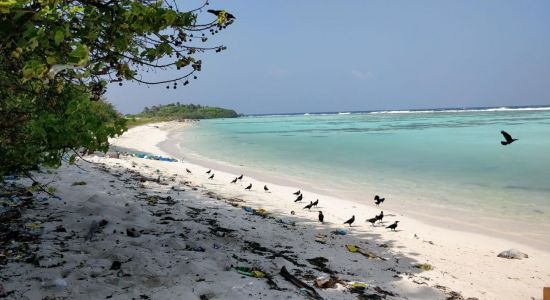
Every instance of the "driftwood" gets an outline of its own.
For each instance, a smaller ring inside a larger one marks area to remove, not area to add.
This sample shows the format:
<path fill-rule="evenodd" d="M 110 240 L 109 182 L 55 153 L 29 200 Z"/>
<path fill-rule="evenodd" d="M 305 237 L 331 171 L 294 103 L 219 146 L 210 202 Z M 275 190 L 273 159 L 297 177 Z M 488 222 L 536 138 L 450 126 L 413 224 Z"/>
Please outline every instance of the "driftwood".
<path fill-rule="evenodd" d="M 285 266 L 283 266 L 280 271 L 280 275 L 285 279 L 290 282 L 294 285 L 299 288 L 303 291 L 307 292 L 308 296 L 314 299 L 322 300 L 323 298 L 319 295 L 315 289 L 297 278 L 288 272 L 288 271 Z"/>

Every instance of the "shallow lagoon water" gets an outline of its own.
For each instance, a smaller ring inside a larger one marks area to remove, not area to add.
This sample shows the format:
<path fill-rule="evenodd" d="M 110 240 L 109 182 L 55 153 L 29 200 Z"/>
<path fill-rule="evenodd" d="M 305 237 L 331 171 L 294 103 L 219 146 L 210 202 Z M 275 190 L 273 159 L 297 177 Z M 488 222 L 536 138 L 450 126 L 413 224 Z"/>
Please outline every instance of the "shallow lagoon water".
<path fill-rule="evenodd" d="M 550 108 L 524 108 L 517 109 L 442 110 L 434 111 L 396 111 L 363 113 L 254 116 L 230 119 L 200 121 L 199 126 L 184 131 L 182 138 L 185 142 L 183 147 L 210 159 L 226 162 L 233 165 L 252 168 L 283 177 L 357 200 L 372 201 L 374 194 L 386 195 L 394 203 L 452 209 L 496 219 L 511 218 L 516 221 L 550 223 Z M 520 140 L 511 145 L 502 147 L 500 130 L 505 130 Z"/>

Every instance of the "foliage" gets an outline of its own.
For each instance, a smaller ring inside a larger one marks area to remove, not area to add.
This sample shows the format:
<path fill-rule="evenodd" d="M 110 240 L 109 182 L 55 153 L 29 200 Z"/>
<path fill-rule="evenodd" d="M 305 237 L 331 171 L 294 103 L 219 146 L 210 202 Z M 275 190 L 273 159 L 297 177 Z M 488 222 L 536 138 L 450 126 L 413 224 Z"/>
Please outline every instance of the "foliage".
<path fill-rule="evenodd" d="M 151 108 L 145 107 L 142 113 L 132 116 L 128 116 L 134 119 L 134 122 L 138 124 L 143 123 L 159 121 L 193 119 L 201 119 L 224 118 L 233 118 L 239 116 L 234 110 L 216 107 L 203 106 L 192 104 L 182 104 L 178 103 L 172 104 L 153 106 Z"/>
<path fill-rule="evenodd" d="M 143 0 L 0 0 L 0 175 L 15 172 L 24 172 L 39 164 L 58 165 L 64 153 L 87 152 L 108 149 L 108 138 L 122 133 L 125 129 L 125 121 L 107 104 L 100 100 L 108 84 L 115 82 L 121 85 L 125 79 L 147 84 L 187 84 L 201 70 L 202 62 L 194 56 L 207 50 L 223 51 L 225 46 L 201 47 L 192 44 L 193 39 L 203 42 L 207 41 L 206 33 L 215 34 L 233 22 L 234 16 L 223 11 L 208 11 L 215 15 L 210 23 L 197 24 L 198 15 L 208 3 L 192 11 L 179 11 L 176 2 Z M 171 68 L 178 69 L 182 75 L 166 80 L 148 80 L 144 73 Z"/>

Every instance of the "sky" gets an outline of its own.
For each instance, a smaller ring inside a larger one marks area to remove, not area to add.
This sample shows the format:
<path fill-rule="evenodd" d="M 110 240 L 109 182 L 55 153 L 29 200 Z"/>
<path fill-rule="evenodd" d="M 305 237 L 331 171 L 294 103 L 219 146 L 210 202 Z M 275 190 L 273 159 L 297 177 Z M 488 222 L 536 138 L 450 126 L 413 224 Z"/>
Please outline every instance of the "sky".
<path fill-rule="evenodd" d="M 225 52 L 202 54 L 203 64 L 198 80 L 192 80 L 188 86 L 167 90 L 166 85 L 148 86 L 129 83 L 109 86 L 106 96 L 122 113 L 138 113 L 146 106 L 176 102 L 191 103 L 230 108 L 244 114 L 359 111 L 424 108 L 446 108 L 528 105 L 550 105 L 550 0 L 509 0 L 415 1 L 352 0 L 344 1 L 309 0 L 252 1 L 248 0 L 211 0 L 208 9 L 225 9 L 236 16 L 236 21 L 224 31 L 210 38 L 209 45 L 221 44 L 229 47 Z M 174 77 L 179 74 L 175 70 L 149 75 L 157 78 Z M 199 5 L 201 1 L 186 1 L 186 5 Z M 205 10 L 200 16 L 203 20 L 211 17 Z"/>

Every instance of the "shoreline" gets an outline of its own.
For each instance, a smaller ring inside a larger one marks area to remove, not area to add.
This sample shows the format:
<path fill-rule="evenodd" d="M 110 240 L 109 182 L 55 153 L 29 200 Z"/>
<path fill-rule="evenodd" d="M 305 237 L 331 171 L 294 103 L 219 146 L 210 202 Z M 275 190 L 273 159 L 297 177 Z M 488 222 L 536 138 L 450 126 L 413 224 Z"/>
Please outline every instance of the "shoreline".
<path fill-rule="evenodd" d="M 550 231 L 550 224 L 536 224 L 508 219 L 504 221 L 498 216 L 488 216 L 455 207 L 446 207 L 427 203 L 410 201 L 400 203 L 396 203 L 390 200 L 384 206 L 395 212 L 405 212 L 408 217 L 435 227 L 476 234 L 500 239 L 512 242 L 522 246 L 550 253 L 550 240 L 539 240 L 546 237 L 545 233 Z M 232 174 L 236 176 L 241 173 L 249 174 L 251 178 L 264 182 L 289 187 L 299 187 L 322 197 L 327 196 L 349 200 L 360 205 L 366 205 L 374 208 L 373 201 L 369 196 L 366 201 L 359 199 L 352 193 L 347 193 L 341 190 L 320 189 L 312 183 L 301 181 L 296 178 L 285 178 L 276 173 L 252 168 L 248 166 L 239 166 L 205 157 L 187 148 L 182 148 L 172 142 L 174 135 L 181 133 L 180 129 L 199 125 L 189 124 L 175 125 L 164 132 L 165 136 L 151 149 L 179 159 L 185 153 L 185 161 L 204 168 L 208 166 L 213 169 Z M 548 231 L 538 229 L 540 225 L 546 227 Z M 518 228 L 522 228 L 521 232 L 516 233 Z M 529 235 L 530 232 L 537 233 Z"/>
<path fill-rule="evenodd" d="M 517 278 L 531 286 L 532 274 L 543 273 L 537 280 L 542 280 L 547 284 L 550 280 L 550 267 L 545 262 L 550 260 L 550 252 L 497 237 L 436 226 L 421 221 L 416 218 L 402 215 L 394 211 L 389 213 L 383 205 L 383 210 L 401 221 L 400 225 L 403 231 L 391 236 L 393 242 L 401 244 L 400 247 L 438 266 L 437 276 L 433 276 L 433 280 L 442 280 L 449 284 L 448 274 L 453 274 L 449 287 L 472 293 L 486 300 L 487 293 L 498 295 L 511 295 L 521 290 L 523 294 L 515 294 L 524 296 L 528 294 L 535 296 L 533 286 L 520 288 L 517 285 Z M 160 128 L 150 127 L 146 128 L 142 127 L 126 134 L 126 142 L 117 139 L 114 144 L 123 147 L 141 145 L 139 150 L 164 155 L 170 155 L 169 150 L 161 148 L 170 136 L 170 130 L 181 129 L 181 124 L 169 123 L 156 124 Z M 330 211 L 335 213 L 331 217 L 341 223 L 353 213 L 358 218 L 356 222 L 361 231 L 369 232 L 373 229 L 366 225 L 363 220 L 378 213 L 380 209 L 367 205 L 310 192 L 304 191 L 309 196 L 308 200 L 319 197 L 323 203 L 331 203 Z M 192 175 L 192 179 L 209 190 L 234 196 L 243 196 L 242 190 L 230 185 L 229 181 L 234 178 L 235 174 L 212 168 L 217 177 L 210 182 L 202 173 L 208 169 L 185 157 L 184 162 L 179 164 L 178 169 L 185 167 L 204 170 Z M 296 188 L 268 183 L 249 177 L 245 173 L 247 183 L 251 182 L 256 187 L 261 187 L 264 183 L 277 190 L 278 195 L 287 195 L 276 200 L 271 197 L 257 195 L 258 189 L 253 195 L 267 207 L 273 205 L 275 210 L 289 215 L 289 207 L 302 208 L 286 200 L 281 204 L 281 199 L 290 199 L 291 194 Z M 516 248 L 529 254 L 529 259 L 519 261 L 496 258 L 497 253 L 512 248 Z M 495 278 L 486 278 L 485 273 L 500 274 L 500 284 L 495 285 Z M 512 288 L 510 278 L 516 278 Z M 477 275 L 472 275 L 473 270 L 479 271 Z M 472 285 L 476 286 L 477 291 L 472 291 Z M 539 284 L 539 292 L 544 284 Z M 442 262 L 446 267 L 439 266 Z M 311 216 L 312 222 L 316 218 Z M 383 235 L 388 234 L 382 230 Z M 438 249 L 433 249 L 436 244 Z"/>

